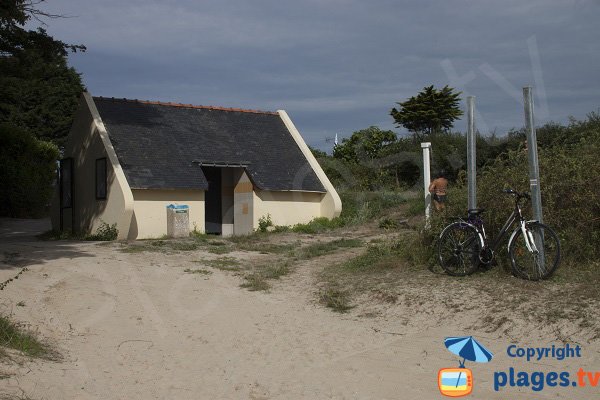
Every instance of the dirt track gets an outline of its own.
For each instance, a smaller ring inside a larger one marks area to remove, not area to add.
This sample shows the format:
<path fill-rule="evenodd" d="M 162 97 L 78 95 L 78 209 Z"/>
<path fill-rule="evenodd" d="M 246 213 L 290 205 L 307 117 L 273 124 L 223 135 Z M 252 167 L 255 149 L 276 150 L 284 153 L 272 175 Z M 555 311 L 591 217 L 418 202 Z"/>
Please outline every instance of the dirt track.
<path fill-rule="evenodd" d="M 536 393 L 529 388 L 509 388 L 494 393 L 491 381 L 494 372 L 512 367 L 529 371 L 570 371 L 574 374 L 580 366 L 600 372 L 600 355 L 597 343 L 582 343 L 584 358 L 564 361 L 547 360 L 534 364 L 508 358 L 505 350 L 512 340 L 500 334 L 463 329 L 478 319 L 477 309 L 458 316 L 450 315 L 442 326 L 424 314 L 408 315 L 402 307 L 374 305 L 356 308 L 348 314 L 335 314 L 316 302 L 311 268 L 327 261 L 328 256 L 301 264 L 298 270 L 278 281 L 270 292 L 251 292 L 240 288 L 241 276 L 215 269 L 210 275 L 184 273 L 184 268 L 198 268 L 197 260 L 216 256 L 202 250 L 173 254 L 120 252 L 118 244 L 75 242 L 39 242 L 30 235 L 37 228 L 19 229 L 3 220 L 0 251 L 4 256 L 0 269 L 0 282 L 27 266 L 29 270 L 0 293 L 1 312 L 13 314 L 15 320 L 28 322 L 62 354 L 62 361 L 27 360 L 14 355 L 14 362 L 0 368 L 13 375 L 0 381 L 0 394 L 24 394 L 34 399 L 441 399 L 437 386 L 437 373 L 440 368 L 458 366 L 458 359 L 444 348 L 443 339 L 447 336 L 475 335 L 496 355 L 492 363 L 471 365 L 475 378 L 474 398 L 498 399 L 513 398 L 596 398 L 599 388 L 552 388 Z M 548 345 L 542 333 L 530 332 L 519 345 Z M 258 253 L 234 253 L 240 259 L 259 257 Z M 25 301 L 24 308 L 15 304 Z"/>

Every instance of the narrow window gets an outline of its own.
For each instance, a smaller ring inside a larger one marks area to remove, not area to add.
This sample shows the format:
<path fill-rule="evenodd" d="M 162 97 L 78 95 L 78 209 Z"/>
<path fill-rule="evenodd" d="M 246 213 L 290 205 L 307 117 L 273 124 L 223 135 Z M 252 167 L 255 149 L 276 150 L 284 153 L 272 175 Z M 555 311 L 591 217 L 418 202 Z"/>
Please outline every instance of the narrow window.
<path fill-rule="evenodd" d="M 106 158 L 101 158 L 96 160 L 96 199 L 101 200 L 106 199 L 107 195 L 107 162 Z"/>

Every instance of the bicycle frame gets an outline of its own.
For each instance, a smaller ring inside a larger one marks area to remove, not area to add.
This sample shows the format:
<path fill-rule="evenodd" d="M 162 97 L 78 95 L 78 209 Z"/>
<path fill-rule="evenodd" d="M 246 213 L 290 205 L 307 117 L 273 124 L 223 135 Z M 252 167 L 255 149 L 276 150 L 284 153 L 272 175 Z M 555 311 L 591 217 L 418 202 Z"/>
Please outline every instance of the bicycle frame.
<path fill-rule="evenodd" d="M 535 242 L 525 227 L 528 222 L 534 222 L 532 221 L 526 221 L 522 214 L 521 208 L 519 204 L 521 197 L 519 196 L 515 202 L 515 207 L 494 239 L 489 244 L 483 224 L 479 227 L 474 224 L 465 221 L 476 228 L 483 240 L 484 248 L 490 249 L 492 253 L 496 253 L 505 236 L 515 222 L 519 221 L 519 227 L 514 230 L 509 240 L 509 245 L 519 229 L 522 230 L 523 236 L 528 250 L 532 252 L 537 251 Z"/>

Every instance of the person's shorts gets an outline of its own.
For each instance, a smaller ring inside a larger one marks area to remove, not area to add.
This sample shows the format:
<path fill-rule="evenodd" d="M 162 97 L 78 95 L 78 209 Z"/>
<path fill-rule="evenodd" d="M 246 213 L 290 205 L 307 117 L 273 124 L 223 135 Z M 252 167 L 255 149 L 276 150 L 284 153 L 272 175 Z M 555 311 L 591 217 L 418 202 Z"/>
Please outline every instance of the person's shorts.
<path fill-rule="evenodd" d="M 434 194 L 432 199 L 440 203 L 445 203 L 447 195 L 440 195 Z"/>

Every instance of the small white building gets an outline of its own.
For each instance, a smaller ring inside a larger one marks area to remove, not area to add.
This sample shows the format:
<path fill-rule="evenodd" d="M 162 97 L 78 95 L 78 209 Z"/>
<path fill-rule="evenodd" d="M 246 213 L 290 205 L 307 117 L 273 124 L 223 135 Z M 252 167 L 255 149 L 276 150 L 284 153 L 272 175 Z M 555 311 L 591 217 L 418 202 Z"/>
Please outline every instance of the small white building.
<path fill-rule="evenodd" d="M 78 232 L 94 232 L 101 222 L 116 223 L 120 239 L 137 239 L 159 237 L 167 233 L 167 204 L 184 204 L 189 206 L 190 229 L 226 235 L 250 233 L 257 228 L 259 218 L 269 215 L 275 225 L 290 225 L 307 222 L 317 217 L 333 218 L 340 214 L 342 205 L 337 193 L 285 111 L 270 112 L 98 97 L 83 93 L 60 165 L 58 192 L 53 203 L 52 220 L 54 229 Z"/>

